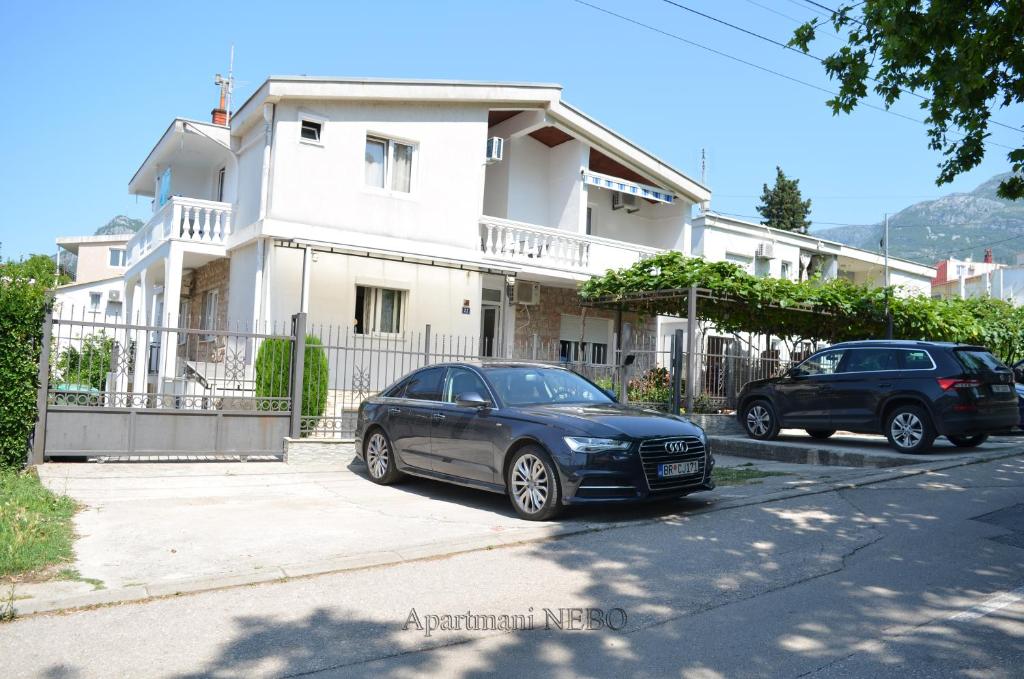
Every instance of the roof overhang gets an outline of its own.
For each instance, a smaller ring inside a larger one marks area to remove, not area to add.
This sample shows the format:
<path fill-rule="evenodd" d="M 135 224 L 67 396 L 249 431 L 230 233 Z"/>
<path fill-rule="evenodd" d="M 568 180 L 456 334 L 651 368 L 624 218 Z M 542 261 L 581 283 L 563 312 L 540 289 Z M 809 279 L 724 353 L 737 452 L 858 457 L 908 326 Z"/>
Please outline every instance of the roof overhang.
<path fill-rule="evenodd" d="M 151 197 L 155 194 L 155 180 L 162 170 L 173 163 L 180 166 L 196 165 L 208 167 L 214 163 L 218 157 L 226 157 L 230 152 L 230 131 L 228 127 L 182 118 L 175 118 L 129 182 L 129 194 Z"/>
<path fill-rule="evenodd" d="M 115 245 L 122 244 L 126 244 L 135 234 L 110 234 L 108 235 L 80 236 L 70 237 L 58 237 L 55 242 L 60 248 L 77 255 L 79 249 L 82 245 L 105 244 Z"/>

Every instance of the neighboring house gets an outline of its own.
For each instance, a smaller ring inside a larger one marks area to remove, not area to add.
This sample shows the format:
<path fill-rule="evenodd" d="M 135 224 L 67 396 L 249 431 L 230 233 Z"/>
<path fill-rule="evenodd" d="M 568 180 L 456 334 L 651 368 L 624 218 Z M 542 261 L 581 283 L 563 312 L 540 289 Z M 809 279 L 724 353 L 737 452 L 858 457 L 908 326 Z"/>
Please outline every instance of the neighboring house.
<path fill-rule="evenodd" d="M 68 273 L 74 281 L 57 288 L 55 292 L 55 305 L 60 313 L 89 320 L 104 319 L 108 320 L 123 318 L 125 303 L 124 274 L 127 268 L 127 244 L 132 234 L 107 235 L 57 238 L 58 262 L 72 261 L 74 265 Z M 61 251 L 68 252 L 70 256 L 64 255 Z"/>
<path fill-rule="evenodd" d="M 987 250 L 983 262 L 949 259 L 938 263 L 936 279 L 932 282 L 932 296 L 936 298 L 970 298 L 989 297 L 1006 301 L 1016 305 L 1024 305 L 1024 253 L 1017 254 L 1015 264 L 1007 265 L 994 262 L 991 250 Z"/>

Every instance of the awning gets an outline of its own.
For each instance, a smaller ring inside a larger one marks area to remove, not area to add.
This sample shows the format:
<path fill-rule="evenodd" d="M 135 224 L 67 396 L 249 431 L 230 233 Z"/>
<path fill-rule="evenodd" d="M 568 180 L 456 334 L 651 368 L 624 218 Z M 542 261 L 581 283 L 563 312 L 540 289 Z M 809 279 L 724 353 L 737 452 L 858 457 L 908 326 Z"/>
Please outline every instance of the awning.
<path fill-rule="evenodd" d="M 674 202 L 674 195 L 659 188 L 599 173 L 585 168 L 582 172 L 583 180 L 586 184 L 634 195 L 648 200 L 670 204 Z"/>

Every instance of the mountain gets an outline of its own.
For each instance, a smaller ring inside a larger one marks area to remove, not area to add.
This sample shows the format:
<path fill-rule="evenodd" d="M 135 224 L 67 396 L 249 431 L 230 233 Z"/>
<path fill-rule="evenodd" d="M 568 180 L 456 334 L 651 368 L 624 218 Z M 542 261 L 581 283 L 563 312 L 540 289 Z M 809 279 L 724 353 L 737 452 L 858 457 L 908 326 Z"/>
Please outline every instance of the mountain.
<path fill-rule="evenodd" d="M 996 187 L 1008 174 L 1000 174 L 988 180 L 969 193 L 955 193 L 932 200 L 915 203 L 890 217 L 890 254 L 896 257 L 932 264 L 947 257 L 982 259 L 986 247 L 991 247 L 996 261 L 1012 263 L 1017 253 L 1024 252 L 1024 200 L 1010 201 L 996 197 Z M 813 231 L 814 235 L 873 251 L 879 251 L 884 226 L 881 222 L 873 225 L 832 227 Z"/>
<path fill-rule="evenodd" d="M 144 222 L 140 220 L 130 218 L 124 215 L 117 215 L 105 225 L 100 227 L 95 231 L 94 235 L 114 235 L 133 234 L 137 232 L 144 226 Z"/>

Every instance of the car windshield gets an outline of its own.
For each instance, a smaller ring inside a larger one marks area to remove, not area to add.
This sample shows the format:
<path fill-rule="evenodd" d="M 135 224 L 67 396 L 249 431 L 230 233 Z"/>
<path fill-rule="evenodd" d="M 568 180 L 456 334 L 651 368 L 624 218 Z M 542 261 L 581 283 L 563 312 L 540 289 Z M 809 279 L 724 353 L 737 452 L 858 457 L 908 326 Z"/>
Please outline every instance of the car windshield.
<path fill-rule="evenodd" d="M 486 374 L 502 401 L 513 406 L 548 404 L 605 404 L 613 402 L 611 398 L 592 383 L 571 371 L 554 368 L 532 367 L 502 367 L 487 369 Z"/>
<path fill-rule="evenodd" d="M 955 354 L 967 373 L 990 373 L 1005 370 L 1005 366 L 993 355 L 989 351 L 978 349 L 957 349 Z"/>

